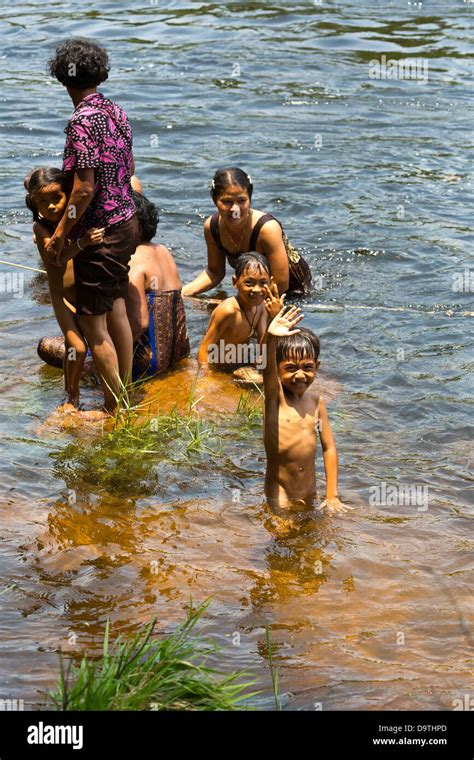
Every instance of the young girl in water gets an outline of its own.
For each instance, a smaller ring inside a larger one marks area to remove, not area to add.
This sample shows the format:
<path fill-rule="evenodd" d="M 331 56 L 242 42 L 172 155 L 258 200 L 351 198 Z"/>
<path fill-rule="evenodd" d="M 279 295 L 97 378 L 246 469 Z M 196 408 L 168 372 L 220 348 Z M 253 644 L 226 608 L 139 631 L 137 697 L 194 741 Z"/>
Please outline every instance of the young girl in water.
<path fill-rule="evenodd" d="M 69 242 L 63 250 L 60 267 L 52 264 L 50 258 L 45 256 L 45 249 L 64 213 L 68 199 L 65 173 L 54 167 L 35 169 L 23 182 L 27 191 L 25 200 L 27 207 L 32 211 L 34 221 L 33 228 L 34 238 L 47 273 L 52 304 L 56 318 L 65 338 L 65 350 L 63 363 L 67 401 L 77 408 L 79 404 L 79 382 L 87 348 L 73 311 L 65 302 L 65 298 L 74 299 L 69 289 L 73 280 L 71 261 L 67 265 L 68 260 L 89 246 L 102 242 L 104 230 L 96 228 L 89 230 L 74 243 Z"/>
<path fill-rule="evenodd" d="M 177 268 L 171 253 L 165 246 L 151 242 L 157 232 L 158 218 L 158 208 L 140 192 L 134 191 L 133 195 L 139 224 L 139 244 L 130 260 L 128 291 L 126 302 L 127 313 L 134 341 L 132 380 L 147 379 L 165 371 L 178 361 L 189 354 L 189 342 L 186 329 L 186 319 L 181 290 L 181 282 Z M 43 337 L 38 344 L 38 353 L 43 360 L 52 366 L 61 367 L 64 360 L 65 344 L 62 337 Z M 93 362 L 86 361 L 84 375 L 95 373 Z M 132 177 L 132 187 L 141 189 L 141 184 L 136 177 Z"/>
<path fill-rule="evenodd" d="M 183 288 L 183 295 L 192 296 L 206 291 L 218 285 L 225 276 L 226 260 L 233 269 L 240 254 L 254 251 L 265 255 L 279 293 L 305 294 L 311 289 L 311 274 L 308 264 L 293 247 L 284 233 L 281 223 L 270 214 L 251 208 L 253 185 L 251 178 L 246 172 L 235 167 L 217 171 L 211 183 L 211 196 L 217 208 L 216 212 L 205 220 L 204 231 L 208 254 L 208 267 L 190 283 Z"/>

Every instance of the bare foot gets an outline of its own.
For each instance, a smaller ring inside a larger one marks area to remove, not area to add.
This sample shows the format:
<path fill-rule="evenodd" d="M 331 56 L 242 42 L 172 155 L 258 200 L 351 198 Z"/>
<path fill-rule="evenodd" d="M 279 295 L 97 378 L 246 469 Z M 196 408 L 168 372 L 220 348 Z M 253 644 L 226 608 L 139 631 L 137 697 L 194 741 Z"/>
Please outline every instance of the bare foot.
<path fill-rule="evenodd" d="M 68 400 L 68 401 L 59 406 L 56 411 L 59 413 L 64 414 L 68 414 L 75 413 L 77 410 L 76 406 Z"/>
<path fill-rule="evenodd" d="M 233 378 L 236 383 L 245 387 L 251 387 L 255 385 L 263 386 L 263 376 L 258 371 L 251 367 L 242 367 L 233 371 Z"/>
<path fill-rule="evenodd" d="M 82 419 L 91 421 L 100 420 L 110 419 L 111 415 L 107 412 L 103 410 L 75 410 L 77 416 Z"/>
<path fill-rule="evenodd" d="M 99 409 L 95 409 L 84 411 L 76 409 L 72 404 L 64 403 L 53 412 L 42 424 L 37 427 L 35 431 L 37 435 L 43 435 L 54 430 L 65 430 L 82 429 L 87 428 L 88 423 L 94 425 L 104 422 L 111 419 L 109 414 Z"/>

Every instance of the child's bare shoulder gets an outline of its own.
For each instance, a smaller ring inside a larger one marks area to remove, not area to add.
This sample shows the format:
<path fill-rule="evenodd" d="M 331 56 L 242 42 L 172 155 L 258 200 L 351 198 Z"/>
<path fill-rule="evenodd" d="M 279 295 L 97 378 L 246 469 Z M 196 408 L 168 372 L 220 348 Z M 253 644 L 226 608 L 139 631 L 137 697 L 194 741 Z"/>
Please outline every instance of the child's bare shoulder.
<path fill-rule="evenodd" d="M 325 400 L 323 396 L 319 390 L 315 390 L 315 402 L 318 413 L 318 417 L 323 415 L 327 416 L 327 409 Z"/>
<path fill-rule="evenodd" d="M 306 409 L 310 413 L 315 413 L 320 411 L 321 407 L 321 400 L 322 398 L 319 390 L 317 386 L 311 385 L 301 399 Z"/>
<path fill-rule="evenodd" d="M 231 297 L 223 301 L 213 310 L 210 325 L 222 325 L 231 326 L 235 320 L 238 312 L 238 305 L 235 298 Z"/>
<path fill-rule="evenodd" d="M 33 225 L 33 232 L 36 237 L 40 237 L 44 239 L 52 237 L 52 233 L 50 229 L 49 229 L 43 224 L 39 221 L 35 221 Z"/>
<path fill-rule="evenodd" d="M 234 315 L 241 311 L 236 298 L 232 296 L 222 301 L 214 311 L 215 314 L 224 317 Z"/>
<path fill-rule="evenodd" d="M 168 257 L 168 256 L 172 256 L 171 252 L 165 245 L 158 243 L 149 243 L 146 245 L 150 246 L 150 250 L 156 255 L 160 256 L 161 255 Z"/>

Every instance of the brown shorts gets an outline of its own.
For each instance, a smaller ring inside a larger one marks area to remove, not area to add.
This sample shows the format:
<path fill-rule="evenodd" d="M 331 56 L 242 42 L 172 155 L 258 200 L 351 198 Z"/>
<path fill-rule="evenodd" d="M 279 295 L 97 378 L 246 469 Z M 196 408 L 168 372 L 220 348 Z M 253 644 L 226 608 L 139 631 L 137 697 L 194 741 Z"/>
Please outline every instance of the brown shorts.
<path fill-rule="evenodd" d="M 106 229 L 103 241 L 100 245 L 87 248 L 75 256 L 73 261 L 76 295 L 76 310 L 78 315 L 100 315 L 112 310 L 114 301 L 121 297 L 126 298 L 128 286 L 129 261 L 139 242 L 139 231 L 138 220 L 136 214 L 128 220 L 112 225 Z"/>

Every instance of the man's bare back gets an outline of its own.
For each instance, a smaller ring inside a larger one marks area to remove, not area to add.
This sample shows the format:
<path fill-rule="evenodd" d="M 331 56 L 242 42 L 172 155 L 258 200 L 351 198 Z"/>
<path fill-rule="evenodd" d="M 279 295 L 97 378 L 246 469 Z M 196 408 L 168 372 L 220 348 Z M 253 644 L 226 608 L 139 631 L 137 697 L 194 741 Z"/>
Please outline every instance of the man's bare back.
<path fill-rule="evenodd" d="M 171 254 L 165 246 L 142 241 L 138 246 L 130 261 L 128 292 L 126 302 L 127 314 L 131 327 L 134 340 L 138 339 L 147 328 L 149 323 L 148 306 L 146 296 L 147 291 L 164 291 L 181 290 L 181 282 L 177 267 Z"/>
<path fill-rule="evenodd" d="M 138 246 L 130 261 L 130 278 L 141 273 L 145 278 L 145 289 L 165 291 L 181 289 L 181 282 L 176 264 L 170 252 L 164 245 L 156 244 L 149 242 L 146 243 L 142 242 Z"/>

